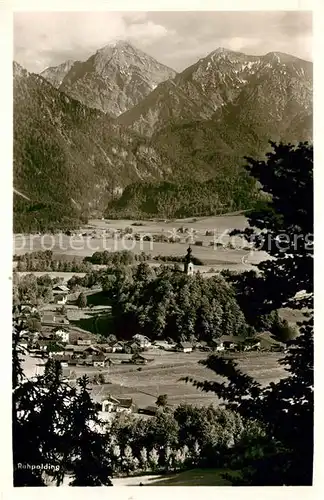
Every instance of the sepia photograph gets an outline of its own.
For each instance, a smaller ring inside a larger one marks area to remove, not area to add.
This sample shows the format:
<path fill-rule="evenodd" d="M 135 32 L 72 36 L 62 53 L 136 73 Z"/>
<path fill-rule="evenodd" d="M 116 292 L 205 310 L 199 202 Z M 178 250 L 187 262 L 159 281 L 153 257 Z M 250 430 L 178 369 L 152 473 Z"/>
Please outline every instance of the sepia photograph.
<path fill-rule="evenodd" d="M 164 10 L 132 11 L 91 11 L 91 1 L 88 11 L 17 11 L 13 13 L 13 179 L 12 332 L 12 454 L 14 487 L 179 486 L 313 486 L 314 379 L 313 318 L 313 17 L 311 11 L 189 11 Z"/>

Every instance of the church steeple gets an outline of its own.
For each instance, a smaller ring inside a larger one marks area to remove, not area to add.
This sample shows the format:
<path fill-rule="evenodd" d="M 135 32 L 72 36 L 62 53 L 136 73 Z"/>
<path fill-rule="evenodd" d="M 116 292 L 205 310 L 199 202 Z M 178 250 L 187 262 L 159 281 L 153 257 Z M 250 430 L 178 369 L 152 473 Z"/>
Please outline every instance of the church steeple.
<path fill-rule="evenodd" d="M 192 250 L 190 244 L 187 250 L 187 253 L 184 260 L 184 272 L 188 275 L 192 275 L 193 273 L 193 269 L 192 254 Z"/>

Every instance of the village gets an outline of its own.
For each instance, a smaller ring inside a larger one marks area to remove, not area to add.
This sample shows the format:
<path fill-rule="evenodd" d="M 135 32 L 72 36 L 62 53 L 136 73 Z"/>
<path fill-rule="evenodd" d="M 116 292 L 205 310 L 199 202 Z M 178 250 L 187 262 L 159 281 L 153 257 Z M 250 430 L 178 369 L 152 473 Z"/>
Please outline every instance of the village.
<path fill-rule="evenodd" d="M 38 317 L 35 327 L 23 329 L 20 333 L 18 348 L 22 354 L 28 361 L 27 375 L 31 378 L 44 374 L 46 360 L 50 358 L 60 363 L 63 380 L 73 384 L 81 376 L 86 374 L 92 387 L 92 396 L 102 416 L 108 418 L 121 412 L 132 413 L 139 415 L 155 415 L 157 408 L 155 402 L 159 395 L 159 391 L 164 388 L 163 381 L 165 368 L 170 367 L 169 371 L 192 367 L 212 353 L 228 356 L 232 356 L 242 353 L 249 355 L 279 353 L 285 351 L 285 345 L 275 340 L 265 333 L 250 338 L 225 335 L 211 341 L 174 342 L 169 339 L 153 340 L 144 335 L 136 334 L 127 339 L 117 339 L 112 333 L 106 336 L 95 334 L 79 327 L 71 320 L 76 314 L 75 298 L 67 284 L 61 281 L 53 286 L 53 303 L 44 305 L 40 309 L 29 304 L 20 304 L 19 308 L 14 308 L 14 317 L 19 320 Z M 145 377 L 150 379 L 161 376 L 161 383 L 157 382 L 156 391 L 150 392 L 145 386 L 151 382 L 146 379 L 138 379 L 139 376 Z M 183 272 L 190 274 L 194 274 L 194 267 L 191 261 L 191 250 L 189 247 Z M 173 388 L 169 383 L 166 390 L 170 389 L 169 399 L 171 405 Z M 128 391 L 124 392 L 127 386 L 133 387 Z M 127 383 L 122 382 L 127 376 Z M 175 387 L 178 379 L 174 378 Z M 97 311 L 95 306 L 91 311 Z"/>

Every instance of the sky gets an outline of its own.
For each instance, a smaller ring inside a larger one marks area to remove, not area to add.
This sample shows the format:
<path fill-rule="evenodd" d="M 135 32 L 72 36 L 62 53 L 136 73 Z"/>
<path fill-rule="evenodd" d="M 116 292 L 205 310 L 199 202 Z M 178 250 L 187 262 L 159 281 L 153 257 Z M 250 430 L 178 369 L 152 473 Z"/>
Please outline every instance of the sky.
<path fill-rule="evenodd" d="M 195 11 L 169 12 L 104 12 L 14 12 L 14 59 L 29 71 L 39 72 L 49 66 L 55 66 L 68 59 L 84 61 L 95 52 L 110 42 L 119 39 L 126 40 L 164 64 L 176 70 L 181 71 L 219 47 L 223 47 L 253 55 L 262 55 L 272 51 L 285 52 L 307 60 L 312 60 L 312 16 L 310 12 L 281 11 L 255 12 L 221 11 L 199 12 Z"/>

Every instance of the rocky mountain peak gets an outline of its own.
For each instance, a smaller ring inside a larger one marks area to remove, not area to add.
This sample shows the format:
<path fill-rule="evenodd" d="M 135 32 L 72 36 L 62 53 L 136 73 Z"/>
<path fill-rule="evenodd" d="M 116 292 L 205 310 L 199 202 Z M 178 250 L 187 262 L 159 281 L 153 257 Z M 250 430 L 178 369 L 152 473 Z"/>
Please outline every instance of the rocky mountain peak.
<path fill-rule="evenodd" d="M 59 88 L 62 83 L 63 79 L 73 66 L 76 61 L 69 59 L 57 66 L 51 66 L 44 69 L 40 74 L 44 78 L 52 84 L 55 88 Z"/>
<path fill-rule="evenodd" d="M 233 50 L 222 47 L 219 47 L 207 56 L 208 57 L 212 56 L 221 58 L 234 56 L 239 55 L 244 55 L 240 52 L 234 51 Z"/>
<path fill-rule="evenodd" d="M 264 56 L 247 55 L 220 47 L 177 75 L 173 80 L 169 80 L 169 85 L 162 84 L 143 101 L 118 119 L 119 123 L 133 127 L 136 131 L 149 136 L 165 127 L 170 120 L 186 123 L 194 120 L 219 119 L 228 112 L 234 121 L 234 115 L 240 108 L 249 109 L 249 116 L 256 116 L 267 107 L 267 114 L 277 120 L 283 120 L 284 115 L 309 113 L 312 105 L 312 64 L 292 56 L 278 52 L 272 52 Z"/>
<path fill-rule="evenodd" d="M 124 40 L 116 40 L 108 43 L 98 50 L 85 61 L 68 61 L 62 65 L 45 70 L 42 74 L 51 84 L 71 97 L 92 108 L 98 109 L 115 117 L 123 113 L 141 101 L 160 83 L 175 76 L 176 72 L 170 68 L 160 63 L 150 56 Z"/>

